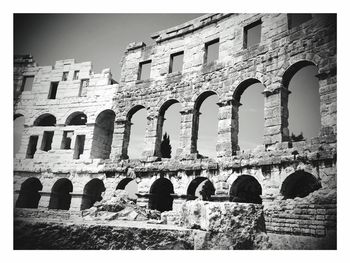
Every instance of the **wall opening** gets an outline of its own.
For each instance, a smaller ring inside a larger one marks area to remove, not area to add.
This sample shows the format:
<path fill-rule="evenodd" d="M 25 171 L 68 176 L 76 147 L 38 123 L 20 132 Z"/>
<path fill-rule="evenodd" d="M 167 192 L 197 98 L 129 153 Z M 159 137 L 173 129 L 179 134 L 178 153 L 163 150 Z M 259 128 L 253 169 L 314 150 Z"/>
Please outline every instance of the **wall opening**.
<path fill-rule="evenodd" d="M 44 114 L 40 116 L 34 121 L 34 126 L 55 126 L 56 124 L 56 117 L 50 114 Z"/>
<path fill-rule="evenodd" d="M 87 96 L 87 88 L 89 85 L 89 79 L 82 79 L 80 83 L 80 86 L 78 94 L 79 97 L 83 97 Z"/>
<path fill-rule="evenodd" d="M 219 38 L 218 38 L 216 39 L 215 39 L 206 43 L 205 44 L 204 64 L 208 64 L 217 60 L 218 60 L 219 56 Z"/>
<path fill-rule="evenodd" d="M 24 130 L 24 123 L 25 119 L 23 115 L 15 115 L 13 131 L 13 138 L 14 138 L 13 142 L 13 146 L 14 152 L 13 150 L 14 155 L 14 157 L 17 152 L 18 154 L 21 145 L 23 132 Z"/>
<path fill-rule="evenodd" d="M 194 199 L 202 196 L 202 200 L 208 201 L 212 198 L 210 197 L 215 194 L 215 189 L 212 183 L 208 178 L 204 177 L 198 177 L 194 179 L 193 179 L 189 185 L 187 189 L 187 194 L 189 199 Z"/>
<path fill-rule="evenodd" d="M 51 190 L 51 192 L 49 204 L 49 209 L 69 210 L 71 202 L 71 194 L 70 194 L 73 190 L 73 186 L 70 180 L 65 178 L 60 178 L 62 179 L 57 180 L 53 186 Z"/>
<path fill-rule="evenodd" d="M 87 121 L 87 116 L 82 112 L 76 112 L 74 113 L 73 113 L 68 117 L 66 121 L 66 125 L 86 125 Z"/>
<path fill-rule="evenodd" d="M 34 76 L 25 76 L 24 75 L 22 84 L 21 88 L 21 92 L 24 91 L 31 91 L 32 89 L 33 84 L 34 80 Z"/>
<path fill-rule="evenodd" d="M 312 15 L 311 14 L 303 13 L 295 13 L 293 14 L 288 14 L 288 28 L 291 29 L 300 25 L 312 19 Z"/>
<path fill-rule="evenodd" d="M 48 99 L 56 99 L 57 91 L 59 82 L 51 82 L 50 87 L 49 93 L 48 95 Z"/>
<path fill-rule="evenodd" d="M 118 184 L 116 188 L 118 190 L 124 190 L 128 192 L 128 195 L 129 199 L 135 200 L 137 199 L 137 195 L 136 194 L 138 191 L 138 185 L 135 179 L 129 178 L 123 178 Z"/>
<path fill-rule="evenodd" d="M 74 71 L 73 80 L 78 80 L 79 79 L 79 75 L 80 71 L 79 70 L 75 70 L 77 71 Z"/>
<path fill-rule="evenodd" d="M 215 92 L 211 91 L 206 91 L 199 96 L 196 101 L 194 106 L 192 127 L 191 148 L 191 153 L 199 153 L 203 157 L 216 158 L 216 147 L 218 128 L 218 97 Z"/>
<path fill-rule="evenodd" d="M 83 154 L 84 150 L 85 139 L 85 135 L 77 135 L 76 137 L 74 151 L 73 159 L 80 159 L 80 155 Z"/>
<path fill-rule="evenodd" d="M 160 108 L 158 117 L 157 122 L 157 135 L 155 151 L 155 156 L 166 158 L 170 158 L 175 157 L 176 153 L 176 149 L 177 149 L 179 145 L 180 135 L 180 130 L 181 116 L 180 112 L 181 108 L 181 104 L 176 100 L 172 99 L 165 102 Z M 169 136 L 171 149 L 170 156 L 165 156 L 164 150 L 162 151 L 163 136 L 166 132 Z"/>
<path fill-rule="evenodd" d="M 173 186 L 170 180 L 169 180 L 165 178 L 158 178 L 152 185 L 150 189 L 149 208 L 150 209 L 152 209 L 157 210 L 161 212 L 168 211 L 172 210 L 173 202 L 173 198 L 170 194 L 174 193 Z"/>
<path fill-rule="evenodd" d="M 101 201 L 102 199 L 102 194 L 106 189 L 102 180 L 96 178 L 91 180 L 85 185 L 83 192 L 81 207 L 80 209 L 83 210 L 87 209 L 93 206 L 95 202 Z"/>
<path fill-rule="evenodd" d="M 67 81 L 68 80 L 68 76 L 69 72 L 63 72 L 62 79 L 62 81 Z"/>
<path fill-rule="evenodd" d="M 38 191 L 41 191 L 43 187 L 39 179 L 34 177 L 33 177 L 26 179 L 21 185 L 21 186 L 18 198 L 16 202 L 16 207 L 21 208 L 38 208 L 38 206 L 41 195 Z"/>
<path fill-rule="evenodd" d="M 300 197 L 302 198 L 319 189 L 321 186 L 320 182 L 311 174 L 304 171 L 296 171 L 296 172 L 290 175 L 283 181 L 281 189 L 281 194 L 283 195 L 284 199 L 292 199 L 296 197 Z"/>
<path fill-rule="evenodd" d="M 64 131 L 63 134 L 63 136 L 61 144 L 61 149 L 65 149 L 66 150 L 71 149 L 71 144 L 74 133 L 74 131 Z"/>
<path fill-rule="evenodd" d="M 38 136 L 34 135 L 32 136 L 29 137 L 28 149 L 27 147 L 26 157 L 27 159 L 31 159 L 33 158 L 35 153 L 37 149 Z"/>
<path fill-rule="evenodd" d="M 290 94 L 282 98 L 282 106 L 284 106 L 286 113 L 284 118 L 284 122 L 289 131 L 289 136 L 290 140 L 295 141 L 305 139 L 309 139 L 318 136 L 321 126 L 320 103 L 319 84 L 317 76 L 318 72 L 318 68 L 311 62 L 307 61 L 301 61 L 294 64 L 286 70 L 282 79 L 283 83 L 283 87 L 287 88 Z"/>
<path fill-rule="evenodd" d="M 137 105 L 131 109 L 128 113 L 126 118 L 127 120 L 125 124 L 125 129 L 123 143 L 123 154 L 124 158 L 129 158 L 134 159 L 142 157 L 142 153 L 144 150 L 144 142 L 146 130 L 147 120 L 147 112 L 145 108 L 141 105 Z"/>
<path fill-rule="evenodd" d="M 261 40 L 261 31 L 262 21 L 260 20 L 257 21 L 248 25 L 244 27 L 244 48 L 248 48 L 255 45 L 259 44 Z"/>
<path fill-rule="evenodd" d="M 150 78 L 151 68 L 151 60 L 147 60 L 149 61 L 140 62 L 139 65 L 137 80 L 146 80 Z"/>
<path fill-rule="evenodd" d="M 51 150 L 52 142 L 54 134 L 54 131 L 44 131 L 42 140 L 41 149 L 43 151 L 47 151 Z"/>
<path fill-rule="evenodd" d="M 178 72 L 182 72 L 183 65 L 184 51 L 182 51 L 170 55 L 169 73 Z"/>
<path fill-rule="evenodd" d="M 261 196 L 262 192 L 262 189 L 260 184 L 253 176 L 247 175 L 241 175 L 234 181 L 231 187 L 230 192 L 230 201 L 233 202 L 248 203 L 252 203 L 261 204 L 262 202 Z"/>
<path fill-rule="evenodd" d="M 108 159 L 110 156 L 114 130 L 114 123 L 116 115 L 115 115 L 114 111 L 110 110 L 105 110 L 98 115 L 95 122 L 92 141 L 91 158 Z"/>
<path fill-rule="evenodd" d="M 240 103 L 237 124 L 238 139 L 239 149 L 242 151 L 250 149 L 251 150 L 262 144 L 264 133 L 264 97 L 262 93 L 265 87 L 261 82 L 256 79 L 251 78 L 243 81 L 237 87 L 234 92 L 233 98 L 236 102 Z"/>

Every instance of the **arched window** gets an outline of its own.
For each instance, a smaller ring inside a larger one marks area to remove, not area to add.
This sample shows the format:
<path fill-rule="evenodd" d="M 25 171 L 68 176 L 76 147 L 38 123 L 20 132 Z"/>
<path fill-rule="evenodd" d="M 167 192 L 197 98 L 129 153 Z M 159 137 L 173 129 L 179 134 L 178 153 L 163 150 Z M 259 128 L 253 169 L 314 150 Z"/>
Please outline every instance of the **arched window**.
<path fill-rule="evenodd" d="M 236 102 L 240 105 L 239 109 L 238 120 L 238 142 L 240 150 L 253 149 L 257 146 L 262 144 L 262 140 L 264 133 L 264 97 L 262 93 L 264 89 L 264 85 L 258 80 L 253 78 L 250 78 L 240 83 L 235 90 L 233 97 Z"/>
<path fill-rule="evenodd" d="M 155 152 L 155 156 L 166 158 L 170 158 L 175 156 L 177 147 L 179 143 L 180 127 L 181 117 L 180 113 L 181 107 L 180 103 L 176 99 L 172 99 L 165 102 L 160 109 L 157 122 L 157 136 Z M 163 141 L 163 136 L 166 132 L 169 136 L 170 140 L 171 152 L 169 157 L 164 149 L 166 146 Z"/>
<path fill-rule="evenodd" d="M 87 121 L 87 116 L 82 112 L 74 112 L 68 117 L 65 124 L 68 125 L 86 125 Z"/>
<path fill-rule="evenodd" d="M 51 114 L 46 113 L 38 117 L 34 122 L 34 126 L 55 126 L 56 124 L 56 117 Z"/>
<path fill-rule="evenodd" d="M 84 210 L 89 208 L 93 206 L 95 202 L 103 200 L 102 199 L 101 193 L 105 191 L 105 187 L 103 181 L 99 179 L 96 178 L 91 180 L 85 185 L 83 192 L 83 196 L 81 206 L 81 210 Z"/>
<path fill-rule="evenodd" d="M 24 122 L 25 120 L 23 115 L 19 114 L 16 114 L 14 118 L 14 139 L 13 143 L 14 151 L 14 156 L 19 151 L 21 144 L 22 136 L 24 128 Z"/>
<path fill-rule="evenodd" d="M 296 197 L 304 197 L 317 190 L 322 187 L 319 181 L 311 174 L 304 171 L 296 171 L 296 172 L 290 175 L 286 178 L 282 184 L 281 191 L 281 193 L 284 197 L 284 199 L 292 199 Z"/>
<path fill-rule="evenodd" d="M 165 178 L 158 178 L 152 185 L 150 189 L 149 208 L 149 209 L 153 209 L 157 210 L 161 212 L 168 211 L 172 210 L 173 200 L 173 196 L 172 198 L 171 194 L 174 193 L 173 186 L 170 180 L 169 180 Z"/>
<path fill-rule="evenodd" d="M 38 204 L 41 196 L 39 192 L 40 191 L 41 191 L 43 187 L 39 179 L 34 177 L 32 177 L 27 179 L 22 183 L 20 191 L 19 196 L 16 202 L 16 207 L 21 208 L 38 208 Z"/>
<path fill-rule="evenodd" d="M 51 193 L 49 205 L 49 209 L 69 210 L 71 202 L 71 194 L 70 194 L 73 190 L 73 186 L 70 180 L 65 178 L 60 178 L 62 179 L 57 180 L 53 186 L 51 190 Z"/>
<path fill-rule="evenodd" d="M 218 101 L 218 97 L 215 92 L 211 91 L 206 91 L 201 94 L 197 99 L 194 106 L 192 128 L 191 149 L 191 153 L 199 153 L 200 155 L 207 156 L 212 158 L 216 158 L 216 148 L 218 125 L 218 105 L 216 104 Z"/>
<path fill-rule="evenodd" d="M 193 199 L 201 196 L 203 200 L 210 200 L 210 197 L 215 194 L 215 189 L 212 183 L 208 178 L 204 177 L 198 177 L 194 179 L 193 179 L 189 185 L 187 189 L 187 194 L 189 199 Z"/>
<path fill-rule="evenodd" d="M 262 190 L 261 186 L 257 180 L 252 176 L 248 175 L 241 175 L 234 181 L 231 187 L 230 192 L 230 201 L 234 202 L 249 203 L 254 203 L 261 204 L 262 200 L 260 196 L 262 194 Z"/>
<path fill-rule="evenodd" d="M 115 114 L 112 110 L 105 110 L 98 115 L 95 122 L 90 156 L 93 158 L 108 159 L 110 155 L 111 151 L 111 144 L 112 144 L 114 128 Z"/>
<path fill-rule="evenodd" d="M 118 189 L 127 191 L 130 199 L 137 199 L 137 195 L 136 194 L 138 191 L 138 187 L 137 183 L 134 179 L 130 178 L 123 178 L 119 183 L 116 188 L 118 191 Z"/>
<path fill-rule="evenodd" d="M 142 153 L 144 148 L 144 141 L 146 129 L 147 115 L 145 108 L 141 105 L 137 105 L 131 109 L 128 113 L 126 118 L 127 120 L 125 125 L 125 129 L 123 143 L 123 154 L 124 158 L 129 158 L 133 159 L 142 157 Z"/>

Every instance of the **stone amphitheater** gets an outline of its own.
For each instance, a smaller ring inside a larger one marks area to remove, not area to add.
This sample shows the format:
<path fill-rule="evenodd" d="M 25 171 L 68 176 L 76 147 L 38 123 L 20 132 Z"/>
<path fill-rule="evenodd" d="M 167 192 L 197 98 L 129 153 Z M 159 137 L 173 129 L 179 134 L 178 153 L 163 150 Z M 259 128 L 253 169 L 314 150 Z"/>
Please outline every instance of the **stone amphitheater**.
<path fill-rule="evenodd" d="M 130 43 L 121 62 L 121 76 L 119 81 L 114 80 L 109 69 L 94 74 L 91 62 L 77 62 L 73 59 L 59 60 L 52 66 L 38 66 L 31 55 L 14 55 L 14 120 L 24 116 L 24 126 L 19 150 L 14 158 L 15 249 L 78 248 L 85 249 L 336 249 L 336 144 L 337 140 L 336 73 L 336 14 L 311 14 L 298 25 L 293 24 L 294 14 L 208 14 L 174 27 L 152 34 L 153 44 Z M 318 72 L 321 127 L 317 137 L 297 142 L 291 141 L 288 126 L 288 84 L 297 71 L 309 65 L 317 66 Z M 137 185 L 136 207 L 160 211 L 162 220 L 151 222 L 122 221 L 84 220 L 84 213 L 116 195 L 116 190 L 124 190 L 132 182 Z M 238 142 L 240 97 L 255 82 L 264 85 L 264 129 L 263 144 L 250 151 L 241 151 Z M 219 108 L 217 126 L 216 158 L 205 158 L 197 149 L 200 108 L 205 99 L 217 94 Z M 176 103 L 181 104 L 180 143 L 172 158 L 162 158 L 161 146 L 165 110 Z M 147 123 L 141 159 L 130 159 L 128 155 L 132 116 L 141 109 L 147 110 Z M 248 33 L 253 27 L 261 30 L 261 39 L 253 45 L 247 44 Z M 213 44 L 218 46 L 217 59 L 210 61 L 207 54 Z M 209 184 L 210 194 L 206 197 L 198 195 L 198 188 Z M 175 71 L 172 64 L 180 55 L 183 59 L 181 70 Z M 90 240 L 99 236 L 111 242 L 98 245 Z M 143 71 L 147 66 L 151 68 L 149 76 L 144 77 Z M 87 227 L 91 236 L 85 236 Z M 72 232 L 79 236 L 75 241 Z"/>

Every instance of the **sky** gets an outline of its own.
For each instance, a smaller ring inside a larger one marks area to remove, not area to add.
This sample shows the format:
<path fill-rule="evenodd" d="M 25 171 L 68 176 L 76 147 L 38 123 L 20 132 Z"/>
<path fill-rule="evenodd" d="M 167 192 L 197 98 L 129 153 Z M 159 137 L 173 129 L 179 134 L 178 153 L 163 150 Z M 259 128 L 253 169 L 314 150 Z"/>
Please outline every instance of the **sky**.
<path fill-rule="evenodd" d="M 28 15 L 23 14 L 14 16 L 14 54 L 32 54 L 39 65 L 54 65 L 56 60 L 75 58 L 76 62 L 92 61 L 94 72 L 99 72 L 104 68 L 111 68 L 114 80 L 120 81 L 120 62 L 128 43 L 142 41 L 148 44 L 153 43 L 150 34 L 182 23 L 197 17 L 202 14 L 56 14 L 42 15 L 34 14 Z M 315 67 L 309 66 L 299 71 L 291 80 L 289 89 L 292 93 L 289 97 L 289 131 L 298 134 L 302 131 L 307 139 L 318 135 L 320 122 L 319 109 L 318 80 L 313 76 L 318 72 Z M 242 105 L 239 109 L 239 145 L 241 149 L 253 149 L 260 144 L 262 144 L 264 116 L 263 109 L 264 98 L 262 94 L 264 87 L 260 84 L 254 84 L 247 88 L 241 98 Z M 205 156 L 215 158 L 216 154 L 218 101 L 217 95 L 213 95 L 207 98 L 200 107 L 201 112 L 199 125 L 198 148 L 199 153 Z M 134 124 L 132 125 L 128 154 L 130 158 L 140 158 L 143 149 L 146 121 L 146 111 L 143 109 L 134 114 L 131 120 Z M 179 144 L 180 104 L 173 104 L 165 113 L 165 120 L 163 128 L 163 133 L 167 132 L 170 136 L 171 148 L 173 157 Z M 17 119 L 14 125 L 15 153 L 19 146 L 19 139 L 21 132 L 21 119 Z M 260 38 L 260 34 L 254 33 L 254 29 L 251 37 Z M 252 43 L 257 42 L 253 38 Z"/>

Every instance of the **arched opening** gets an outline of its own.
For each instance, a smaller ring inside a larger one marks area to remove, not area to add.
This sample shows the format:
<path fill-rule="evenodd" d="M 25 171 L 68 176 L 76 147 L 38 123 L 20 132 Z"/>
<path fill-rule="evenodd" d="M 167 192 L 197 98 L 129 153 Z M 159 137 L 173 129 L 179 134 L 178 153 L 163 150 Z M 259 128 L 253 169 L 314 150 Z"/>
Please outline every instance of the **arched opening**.
<path fill-rule="evenodd" d="M 264 97 L 262 93 L 264 89 L 264 85 L 260 81 L 256 79 L 251 78 L 244 81 L 238 85 L 234 93 L 233 99 L 240 104 L 239 110 L 238 119 L 237 125 L 238 137 L 238 142 L 240 150 L 244 150 L 253 149 L 262 144 L 262 140 L 264 135 Z"/>
<path fill-rule="evenodd" d="M 60 178 L 62 179 L 57 180 L 53 186 L 51 190 L 51 193 L 49 205 L 49 209 L 69 210 L 71 201 L 71 196 L 70 194 L 73 190 L 73 186 L 70 180 L 65 178 Z"/>
<path fill-rule="evenodd" d="M 157 135 L 155 151 L 155 156 L 165 158 L 169 158 L 174 157 L 179 144 L 181 115 L 180 116 L 181 105 L 176 99 L 172 99 L 165 102 L 160 108 L 158 117 L 157 122 Z M 170 143 L 170 148 L 162 136 L 166 133 L 169 137 Z"/>
<path fill-rule="evenodd" d="M 103 181 L 99 179 L 96 178 L 91 180 L 85 185 L 83 192 L 83 196 L 81 206 L 81 210 L 84 210 L 89 208 L 93 206 L 95 202 L 103 200 L 102 199 L 102 195 L 100 194 L 105 191 L 105 187 Z"/>
<path fill-rule="evenodd" d="M 111 146 L 113 138 L 115 114 L 112 110 L 103 110 L 97 117 L 95 122 L 92 141 L 91 152 L 90 156 L 93 160 L 93 158 L 108 159 L 110 155 L 111 151 Z"/>
<path fill-rule="evenodd" d="M 56 117 L 51 114 L 46 113 L 38 117 L 34 122 L 34 126 L 55 126 L 56 124 Z"/>
<path fill-rule="evenodd" d="M 150 209 L 152 209 L 157 210 L 161 212 L 168 211 L 172 210 L 173 200 L 173 196 L 172 198 L 171 194 L 174 193 L 173 186 L 170 180 L 169 180 L 165 178 L 158 178 L 152 185 L 150 189 L 149 208 Z"/>
<path fill-rule="evenodd" d="M 146 110 L 143 106 L 137 105 L 130 110 L 127 115 L 125 126 L 124 138 L 123 143 L 123 154 L 124 158 L 129 158 L 133 159 L 142 157 L 142 153 L 144 150 L 144 141 L 146 129 L 147 119 L 147 114 Z M 133 126 L 133 128 L 130 127 Z"/>
<path fill-rule="evenodd" d="M 298 141 L 318 136 L 320 129 L 321 122 L 320 107 L 319 80 L 316 76 L 318 73 L 318 69 L 311 61 L 299 61 L 288 68 L 284 74 L 282 80 L 284 88 L 288 89 L 289 96 L 282 97 L 282 105 L 286 109 L 285 125 L 289 132 L 289 137 L 291 141 Z"/>
<path fill-rule="evenodd" d="M 212 91 L 206 91 L 201 94 L 197 99 L 194 106 L 192 128 L 191 149 L 191 153 L 198 153 L 203 156 L 207 156 L 212 158 L 216 158 L 216 147 L 218 127 L 218 97 L 216 93 Z"/>
<path fill-rule="evenodd" d="M 203 200 L 208 201 L 212 198 L 210 197 L 215 194 L 215 189 L 212 183 L 208 178 L 204 177 L 196 177 L 198 178 L 193 179 L 189 185 L 187 189 L 187 194 L 189 198 L 189 199 L 193 199 L 197 198 L 201 196 Z"/>
<path fill-rule="evenodd" d="M 27 179 L 22 183 L 18 198 L 16 202 L 16 207 L 21 208 L 38 208 L 38 204 L 41 196 L 39 192 L 40 191 L 41 191 L 43 187 L 39 179 L 34 177 L 32 177 Z"/>
<path fill-rule="evenodd" d="M 259 204 L 263 203 L 261 198 L 262 190 L 260 183 L 252 176 L 248 175 L 241 175 L 234 181 L 231 187 L 230 192 L 230 201 L 234 202 L 247 203 L 254 203 Z"/>
<path fill-rule="evenodd" d="M 14 138 L 13 142 L 14 156 L 19 151 L 21 144 L 22 136 L 24 128 L 24 122 L 25 120 L 23 115 L 19 114 L 18 114 L 14 116 L 14 121 L 13 134 Z"/>
<path fill-rule="evenodd" d="M 283 195 L 284 199 L 292 199 L 296 197 L 304 197 L 317 190 L 322 187 L 319 181 L 311 174 L 304 171 L 297 171 L 287 177 L 282 184 L 281 191 L 282 196 Z"/>
<path fill-rule="evenodd" d="M 82 112 L 75 112 L 71 114 L 70 115 L 67 119 L 65 124 L 68 125 L 86 125 L 87 121 L 87 116 Z"/>
<path fill-rule="evenodd" d="M 116 188 L 117 189 L 124 190 L 129 193 L 128 194 L 129 199 L 137 200 L 137 196 L 136 194 L 138 191 L 138 186 L 137 181 L 131 178 L 123 178 L 118 184 Z"/>

